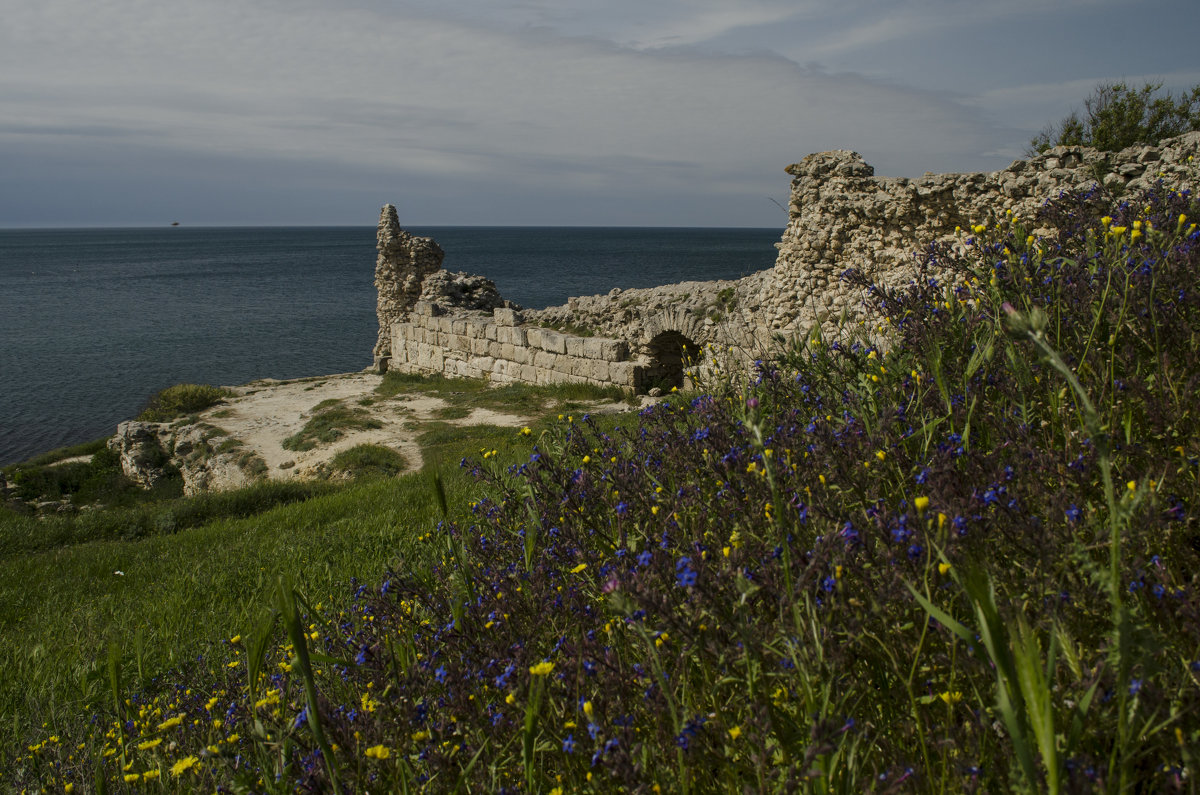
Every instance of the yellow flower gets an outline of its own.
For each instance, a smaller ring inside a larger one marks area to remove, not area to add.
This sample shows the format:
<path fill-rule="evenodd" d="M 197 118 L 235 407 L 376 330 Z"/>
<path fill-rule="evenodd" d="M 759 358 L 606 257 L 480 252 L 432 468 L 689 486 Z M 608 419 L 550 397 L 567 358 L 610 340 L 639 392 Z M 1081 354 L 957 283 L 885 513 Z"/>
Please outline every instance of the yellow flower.
<path fill-rule="evenodd" d="M 179 760 L 171 767 L 170 771 L 171 775 L 177 777 L 181 775 L 186 771 L 194 766 L 199 761 L 197 756 L 192 755 Z"/>
<path fill-rule="evenodd" d="M 556 787 L 549 791 L 549 795 L 562 795 L 563 791 L 562 787 Z"/>
<path fill-rule="evenodd" d="M 141 743 L 137 746 L 138 750 L 147 750 L 155 747 L 162 743 L 162 739 L 161 737 Z"/>
<path fill-rule="evenodd" d="M 739 726 L 735 726 L 727 730 L 731 740 L 737 740 L 740 736 L 742 732 Z"/>
<path fill-rule="evenodd" d="M 157 731 L 164 731 L 175 727 L 181 724 L 184 716 L 177 716 L 160 723 L 157 727 Z"/>
<path fill-rule="evenodd" d="M 421 731 L 414 732 L 411 736 L 413 740 L 418 742 L 429 739 L 431 735 L 428 731 L 421 730 Z"/>
<path fill-rule="evenodd" d="M 515 693 L 511 692 L 505 697 L 505 702 L 510 705 L 514 704 L 516 701 Z"/>
<path fill-rule="evenodd" d="M 529 668 L 530 674 L 536 676 L 544 676 L 549 674 L 554 668 L 554 663 L 549 661 L 543 661 Z"/>
<path fill-rule="evenodd" d="M 1135 480 L 1129 480 L 1126 485 L 1129 491 L 1134 492 L 1137 488 L 1137 484 Z"/>
<path fill-rule="evenodd" d="M 961 691 L 947 691 L 940 694 L 937 696 L 948 705 L 950 705 L 961 702 L 963 697 Z"/>
<path fill-rule="evenodd" d="M 527 427 L 523 427 L 520 433 L 525 436 L 529 436 L 532 432 L 531 428 Z"/>
<path fill-rule="evenodd" d="M 587 568 L 587 563 L 581 563 L 574 567 L 571 571 L 571 573 L 575 574 L 579 573 L 583 571 Z"/>
<path fill-rule="evenodd" d="M 916 507 L 917 511 L 922 513 L 929 507 L 930 499 L 926 496 L 921 496 L 914 499 L 914 506 Z"/>
<path fill-rule="evenodd" d="M 160 771 L 158 769 L 146 770 L 142 775 L 143 780 L 149 781 L 151 780 L 158 779 L 160 775 Z"/>
<path fill-rule="evenodd" d="M 876 451 L 875 455 L 880 461 L 884 461 L 886 458 L 886 453 L 883 451 Z"/>
<path fill-rule="evenodd" d="M 235 645 L 239 643 L 242 639 L 240 633 L 230 639 L 230 643 Z"/>
<path fill-rule="evenodd" d="M 981 234 L 986 231 L 986 226 L 981 224 L 977 225 L 973 225 L 971 228 L 974 234 Z"/>
<path fill-rule="evenodd" d="M 126 773 L 123 777 L 125 783 L 130 784 L 136 783 L 141 779 L 141 775 L 137 773 Z"/>
<path fill-rule="evenodd" d="M 938 564 L 938 572 L 942 575 L 946 575 L 950 571 L 952 567 L 949 563 L 942 562 Z"/>
<path fill-rule="evenodd" d="M 583 710 L 585 715 L 589 721 L 593 719 L 594 713 L 594 708 L 592 702 L 589 700 L 584 702 L 583 706 Z"/>
<path fill-rule="evenodd" d="M 391 753 L 390 749 L 381 744 L 366 749 L 365 754 L 366 757 L 375 759 L 384 760 L 390 757 Z"/>
<path fill-rule="evenodd" d="M 66 783 L 64 786 L 64 792 L 70 794 L 68 793 L 73 793 L 74 789 L 73 783 Z"/>

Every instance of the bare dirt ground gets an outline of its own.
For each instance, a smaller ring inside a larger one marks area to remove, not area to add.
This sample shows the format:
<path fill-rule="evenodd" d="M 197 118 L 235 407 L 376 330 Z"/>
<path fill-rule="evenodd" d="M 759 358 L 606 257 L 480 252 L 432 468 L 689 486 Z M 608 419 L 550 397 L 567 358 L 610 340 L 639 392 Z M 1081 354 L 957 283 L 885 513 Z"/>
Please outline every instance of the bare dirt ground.
<path fill-rule="evenodd" d="M 421 447 L 416 439 L 422 425 L 434 420 L 457 425 L 490 425 L 520 427 L 529 421 L 527 417 L 477 407 L 462 418 L 444 418 L 437 414 L 450 404 L 441 397 L 420 393 L 403 393 L 385 399 L 374 393 L 383 376 L 372 373 L 350 373 L 290 381 L 262 380 L 231 388 L 235 396 L 201 414 L 200 420 L 219 427 L 261 457 L 267 464 L 267 476 L 276 479 L 312 477 L 320 466 L 342 451 L 361 444 L 377 444 L 394 449 L 402 454 L 412 470 L 422 466 Z M 334 442 L 301 452 L 283 449 L 283 440 L 298 432 L 312 416 L 315 407 L 328 400 L 337 400 L 349 407 L 362 408 L 381 428 L 347 430 Z"/>

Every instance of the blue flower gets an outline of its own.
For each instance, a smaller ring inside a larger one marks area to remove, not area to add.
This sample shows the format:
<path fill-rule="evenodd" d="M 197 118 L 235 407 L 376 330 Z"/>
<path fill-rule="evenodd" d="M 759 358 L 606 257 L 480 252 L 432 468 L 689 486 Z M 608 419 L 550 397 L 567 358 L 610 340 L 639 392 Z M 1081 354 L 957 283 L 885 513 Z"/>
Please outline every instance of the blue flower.
<path fill-rule="evenodd" d="M 562 742 L 562 750 L 566 753 L 572 753 L 576 747 L 576 743 L 573 739 L 573 732 Z"/>

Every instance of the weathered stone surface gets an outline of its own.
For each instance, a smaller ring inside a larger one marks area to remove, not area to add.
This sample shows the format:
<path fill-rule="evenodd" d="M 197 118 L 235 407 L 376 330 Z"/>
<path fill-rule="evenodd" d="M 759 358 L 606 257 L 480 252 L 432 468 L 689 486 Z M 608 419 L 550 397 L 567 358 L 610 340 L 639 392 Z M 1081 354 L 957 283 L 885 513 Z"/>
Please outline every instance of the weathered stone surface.
<path fill-rule="evenodd" d="M 1194 184 L 1196 166 L 1187 160 L 1200 152 L 1199 132 L 1171 139 L 1156 147 L 1138 146 L 1112 154 L 1079 147 L 1058 147 L 993 173 L 927 174 L 916 179 L 879 177 L 858 153 L 843 150 L 814 153 L 785 169 L 792 177 L 788 224 L 782 234 L 774 267 L 734 281 L 688 282 L 647 289 L 613 289 L 603 295 L 572 297 L 564 306 L 518 312 L 486 288 L 486 279 L 458 274 L 438 275 L 407 318 L 415 331 L 390 336 L 405 346 L 404 359 L 414 371 L 452 373 L 471 356 L 485 355 L 495 361 L 482 373 L 500 379 L 542 383 L 561 377 L 637 389 L 685 385 L 689 367 L 711 368 L 713 358 L 743 365 L 770 352 L 780 342 L 819 326 L 826 335 L 836 335 L 843 315 L 854 326 L 867 315 L 864 291 L 841 280 L 841 273 L 855 267 L 885 287 L 905 285 L 916 274 L 916 253 L 935 240 L 954 241 L 957 229 L 994 222 L 1010 213 L 1028 222 L 1046 200 L 1067 189 L 1084 188 L 1097 182 L 1118 191 L 1137 192 L 1160 180 L 1167 189 Z M 549 329 L 588 329 L 592 337 Z M 448 298 L 455 289 L 470 299 Z M 444 305 L 450 316 L 433 317 Z M 483 347 L 478 339 L 496 342 Z"/>
<path fill-rule="evenodd" d="M 375 360 L 390 355 L 390 327 L 393 323 L 405 320 L 420 295 L 423 281 L 430 274 L 440 269 L 444 254 L 441 248 L 430 238 L 414 237 L 400 227 L 395 207 L 388 203 L 382 209 L 377 231 L 377 257 L 375 278 L 379 332 L 374 350 Z"/>
<path fill-rule="evenodd" d="M 450 272 L 437 270 L 425 276 L 421 287 L 420 300 L 431 302 L 445 309 L 457 308 L 471 310 L 492 312 L 495 308 L 505 306 L 505 302 L 493 282 L 485 277 L 461 272 Z"/>
<path fill-rule="evenodd" d="M 118 453 L 121 467 L 124 475 L 144 488 L 150 488 L 167 475 L 170 460 L 159 437 L 161 428 L 160 424 L 135 421 L 119 423 L 116 434 L 106 443 L 108 447 Z"/>

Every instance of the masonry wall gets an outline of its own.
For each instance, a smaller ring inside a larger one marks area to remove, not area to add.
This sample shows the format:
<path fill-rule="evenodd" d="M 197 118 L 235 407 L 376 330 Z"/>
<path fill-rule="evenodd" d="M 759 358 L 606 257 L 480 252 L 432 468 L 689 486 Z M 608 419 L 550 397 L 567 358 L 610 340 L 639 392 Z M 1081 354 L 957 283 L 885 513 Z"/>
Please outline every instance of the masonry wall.
<path fill-rule="evenodd" d="M 522 382 L 540 384 L 574 382 L 636 390 L 643 386 L 644 366 L 629 359 L 629 345 L 621 340 L 574 336 L 543 328 L 523 325 L 519 313 L 510 308 L 496 308 L 491 313 L 467 312 L 443 313 L 438 305 L 425 301 L 417 301 L 406 322 L 391 325 L 391 358 L 387 366 L 400 372 L 440 373 L 450 377 L 474 377 L 500 382 Z"/>
<path fill-rule="evenodd" d="M 811 154 L 786 169 L 792 176 L 789 221 L 781 239 L 772 281 L 760 310 L 769 329 L 787 332 L 821 322 L 829 332 L 843 311 L 853 318 L 863 316 L 862 293 L 841 281 L 840 274 L 850 267 L 862 269 L 878 283 L 892 285 L 905 284 L 915 276 L 916 255 L 935 240 L 953 238 L 956 228 L 990 223 L 1010 212 L 1035 227 L 1038 209 L 1064 191 L 1098 185 L 1117 196 L 1132 196 L 1160 182 L 1169 190 L 1195 184 L 1199 164 L 1190 159 L 1200 154 L 1199 131 L 1164 141 L 1160 146 L 1134 146 L 1118 152 L 1104 152 L 1084 147 L 1057 147 L 996 172 L 931 174 L 915 179 L 878 177 L 858 153 L 843 150 Z"/>

